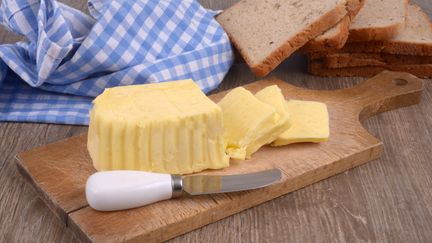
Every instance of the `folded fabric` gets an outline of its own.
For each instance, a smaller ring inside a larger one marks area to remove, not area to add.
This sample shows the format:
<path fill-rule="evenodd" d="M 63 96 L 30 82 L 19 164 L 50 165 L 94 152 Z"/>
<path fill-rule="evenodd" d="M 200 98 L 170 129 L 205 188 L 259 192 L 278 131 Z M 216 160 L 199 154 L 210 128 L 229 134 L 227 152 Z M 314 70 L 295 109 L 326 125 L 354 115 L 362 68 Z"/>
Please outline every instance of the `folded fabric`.
<path fill-rule="evenodd" d="M 91 99 L 108 87 L 159 82 L 191 78 L 207 93 L 218 86 L 232 64 L 233 55 L 229 39 L 221 27 L 213 18 L 215 13 L 204 9 L 197 1 L 187 0 L 89 0 L 88 5 L 92 17 L 53 0 L 3 0 L 0 11 L 0 21 L 10 30 L 25 36 L 27 40 L 13 44 L 0 45 L 0 120 L 73 124 L 88 124 L 88 111 L 91 106 Z"/>

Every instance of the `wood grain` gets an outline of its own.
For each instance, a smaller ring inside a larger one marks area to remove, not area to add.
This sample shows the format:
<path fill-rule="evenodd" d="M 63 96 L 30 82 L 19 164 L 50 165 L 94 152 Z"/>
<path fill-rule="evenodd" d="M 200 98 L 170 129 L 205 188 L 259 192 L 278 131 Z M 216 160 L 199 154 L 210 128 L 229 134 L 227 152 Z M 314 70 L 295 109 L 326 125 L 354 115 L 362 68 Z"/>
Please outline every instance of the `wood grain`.
<path fill-rule="evenodd" d="M 278 84 L 287 99 L 313 100 L 327 103 L 330 119 L 330 141 L 318 144 L 305 143 L 275 148 L 267 147 L 261 148 L 249 161 L 231 161 L 230 167 L 220 170 L 205 171 L 200 174 L 229 174 L 250 173 L 277 167 L 283 172 L 283 179 L 274 185 L 262 189 L 245 192 L 185 198 L 170 200 L 131 210 L 115 212 L 98 212 L 88 207 L 84 193 L 85 184 L 88 176 L 95 172 L 86 148 L 86 136 L 78 136 L 22 153 L 18 155 L 17 164 L 20 171 L 33 185 L 47 204 L 69 227 L 83 241 L 105 242 L 134 241 L 156 242 L 171 238 L 287 193 L 377 158 L 382 150 L 382 142 L 370 135 L 361 125 L 358 119 L 364 119 L 381 112 L 419 103 L 424 82 L 410 74 L 391 72 L 385 72 L 352 88 L 330 91 L 320 91 L 298 88 L 277 79 L 262 80 L 243 86 L 254 93 L 269 85 Z M 209 97 L 215 101 L 221 99 L 227 92 L 221 92 Z"/>
<path fill-rule="evenodd" d="M 255 207 L 173 239 L 171 242 L 416 242 L 429 242 L 432 237 L 432 177 L 432 105 L 432 81 L 427 79 L 422 104 L 379 115 L 362 122 L 368 131 L 382 140 L 385 145 L 381 158 L 376 161 L 357 168 Z M 86 127 L 23 123 L 0 123 L 0 242 L 73 242 L 77 241 L 36 195 L 34 191 L 18 173 L 13 162 L 14 156 L 19 152 L 85 132 Z M 319 78 L 305 74 L 306 64 L 304 57 L 294 56 L 282 64 L 272 75 L 298 86 L 317 89 L 332 89 L 349 87 L 359 82 L 361 78 Z M 231 69 L 219 89 L 223 90 L 249 83 L 256 80 L 244 64 L 236 64 Z M 216 1 L 212 0 L 202 0 L 204 6 L 215 9 L 222 9 L 234 4 L 235 0 Z M 0 29 L 0 43 L 12 43 L 20 38 Z M 416 0 L 429 15 L 432 16 L 432 2 L 428 0 Z M 69 5 L 75 4 L 81 9 L 86 9 L 84 0 L 75 1 L 65 0 Z"/>

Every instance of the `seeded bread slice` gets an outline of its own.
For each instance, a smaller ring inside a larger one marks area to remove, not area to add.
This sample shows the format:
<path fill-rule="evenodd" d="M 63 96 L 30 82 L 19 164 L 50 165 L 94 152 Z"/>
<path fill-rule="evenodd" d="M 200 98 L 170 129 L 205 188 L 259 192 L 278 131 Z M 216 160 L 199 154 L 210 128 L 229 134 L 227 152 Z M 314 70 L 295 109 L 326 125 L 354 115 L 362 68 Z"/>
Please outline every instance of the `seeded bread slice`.
<path fill-rule="evenodd" d="M 242 0 L 226 10 L 216 17 L 217 20 L 225 30 L 234 45 L 238 50 L 255 75 L 261 77 L 266 75 L 279 65 L 282 61 L 288 57 L 295 51 L 317 36 L 338 23 L 341 19 L 347 15 L 346 0 L 311 0 L 307 1 L 297 0 Z"/>
<path fill-rule="evenodd" d="M 363 42 L 359 42 L 347 43 L 341 51 L 344 52 L 380 52 L 394 54 L 413 55 L 428 56 L 432 56 L 432 23 L 427 14 L 417 5 L 410 3 L 407 8 L 406 24 L 402 31 L 392 38 L 385 41 Z"/>
<path fill-rule="evenodd" d="M 350 67 L 373 66 L 382 66 L 387 64 L 383 61 L 379 53 L 334 53 L 327 56 L 317 58 L 317 56 L 311 57 L 310 56 L 310 60 L 320 61 L 323 65 L 323 67 L 328 68 L 339 68 Z"/>
<path fill-rule="evenodd" d="M 357 41 L 386 40 L 391 38 L 396 35 L 399 31 L 403 29 L 405 23 L 406 9 L 408 4 L 408 0 L 366 0 L 364 6 L 352 22 L 350 28 L 348 42 Z"/>
<path fill-rule="evenodd" d="M 392 38 L 388 40 L 382 41 L 356 42 L 346 43 L 342 49 L 330 52 L 326 51 L 322 53 L 318 52 L 311 54 L 315 56 L 326 56 L 330 53 L 383 53 L 401 55 L 428 56 L 432 56 L 432 22 L 424 11 L 417 5 L 410 3 L 407 8 L 407 13 L 405 26 L 402 31 Z"/>
<path fill-rule="evenodd" d="M 366 0 L 348 0 L 347 8 L 348 14 L 336 25 L 310 41 L 304 46 L 301 49 L 302 52 L 310 52 L 328 50 L 341 49 L 346 42 L 348 38 L 350 25 L 353 19 L 358 13 L 363 6 Z"/>
<path fill-rule="evenodd" d="M 428 64 L 432 64 L 432 56 L 419 56 L 403 55 L 399 55 L 380 53 L 336 53 L 332 54 L 329 54 L 325 56 L 310 56 L 310 60 L 316 60 L 321 59 L 322 62 L 325 68 L 340 68 L 351 67 L 374 66 L 397 65 Z"/>
<path fill-rule="evenodd" d="M 324 67 L 323 63 L 319 61 L 315 60 L 309 62 L 308 67 L 309 72 L 314 75 L 326 77 L 371 77 L 385 70 L 397 71 L 406 72 L 410 73 L 420 78 L 432 78 L 432 64 L 424 64 L 402 65 L 397 65 L 375 66 L 354 67 L 336 68 L 328 68 Z"/>

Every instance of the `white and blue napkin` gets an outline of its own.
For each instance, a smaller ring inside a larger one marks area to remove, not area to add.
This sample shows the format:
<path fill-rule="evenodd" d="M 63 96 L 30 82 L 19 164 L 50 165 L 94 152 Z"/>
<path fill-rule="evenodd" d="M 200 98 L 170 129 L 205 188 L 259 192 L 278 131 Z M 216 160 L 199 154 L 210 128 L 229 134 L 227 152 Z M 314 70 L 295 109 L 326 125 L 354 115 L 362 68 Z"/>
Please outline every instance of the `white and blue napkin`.
<path fill-rule="evenodd" d="M 215 12 L 206 10 L 195 0 L 88 0 L 90 16 L 54 0 L 3 0 L 0 11 L 0 21 L 9 30 L 25 36 L 27 40 L 12 44 L 0 44 L 0 121 L 39 122 L 69 124 L 88 124 L 88 114 L 92 99 L 108 87 L 159 82 L 191 78 L 207 93 L 218 86 L 233 62 L 233 53 L 228 37 L 221 27 L 214 19 Z"/>

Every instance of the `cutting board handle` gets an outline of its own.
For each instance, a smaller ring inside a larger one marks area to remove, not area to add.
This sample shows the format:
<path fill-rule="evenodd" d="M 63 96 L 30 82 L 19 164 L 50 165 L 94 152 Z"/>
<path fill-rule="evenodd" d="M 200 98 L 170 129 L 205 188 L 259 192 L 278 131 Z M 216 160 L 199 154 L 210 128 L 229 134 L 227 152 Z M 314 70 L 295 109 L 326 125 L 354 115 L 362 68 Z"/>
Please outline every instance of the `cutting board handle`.
<path fill-rule="evenodd" d="M 402 72 L 384 71 L 368 80 L 363 82 L 358 85 L 348 89 L 337 90 L 338 95 L 345 101 L 355 105 L 356 108 L 359 115 L 360 120 L 366 119 L 379 113 L 402 107 L 413 105 L 419 103 L 421 97 L 421 93 L 423 89 L 423 81 L 411 74 Z"/>

